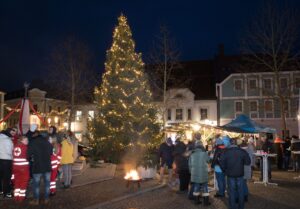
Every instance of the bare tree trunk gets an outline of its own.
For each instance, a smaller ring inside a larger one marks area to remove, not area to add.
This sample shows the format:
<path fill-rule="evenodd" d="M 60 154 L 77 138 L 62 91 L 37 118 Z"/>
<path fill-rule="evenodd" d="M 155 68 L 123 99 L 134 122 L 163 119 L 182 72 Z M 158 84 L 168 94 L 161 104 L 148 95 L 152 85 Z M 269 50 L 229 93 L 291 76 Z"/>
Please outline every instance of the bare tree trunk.
<path fill-rule="evenodd" d="M 167 45 L 166 47 L 167 43 L 167 38 L 165 32 L 164 34 L 164 38 L 163 36 L 164 40 L 164 76 L 163 93 L 163 123 L 164 137 L 165 135 L 164 139 L 166 137 L 165 133 L 165 129 L 166 125 L 165 126 L 166 120 L 166 99 L 167 83 Z"/>

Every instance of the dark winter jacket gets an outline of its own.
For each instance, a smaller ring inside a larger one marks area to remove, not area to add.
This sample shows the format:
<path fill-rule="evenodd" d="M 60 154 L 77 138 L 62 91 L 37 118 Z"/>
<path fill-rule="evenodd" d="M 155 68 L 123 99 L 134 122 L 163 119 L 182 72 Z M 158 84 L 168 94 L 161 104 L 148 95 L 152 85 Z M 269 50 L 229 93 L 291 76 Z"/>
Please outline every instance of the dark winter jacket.
<path fill-rule="evenodd" d="M 262 150 L 265 152 L 270 153 L 274 153 L 273 145 L 270 141 L 266 140 L 267 141 L 263 143 L 262 146 Z"/>
<path fill-rule="evenodd" d="M 168 146 L 167 143 L 162 143 L 159 148 L 158 154 L 159 156 L 159 158 L 161 158 L 163 162 L 173 162 L 173 154 L 174 146 Z"/>
<path fill-rule="evenodd" d="M 33 174 L 40 173 L 51 172 L 51 164 L 52 146 L 45 137 L 39 135 L 28 145 L 28 149 L 27 154 L 28 160 L 32 160 L 33 161 L 32 166 L 32 170 Z"/>
<path fill-rule="evenodd" d="M 174 161 L 176 165 L 176 171 L 178 172 L 182 170 L 187 170 L 189 169 L 188 164 L 188 158 L 185 156 L 184 155 L 186 151 L 186 145 L 182 142 L 179 141 L 174 147 L 173 155 L 174 157 Z"/>
<path fill-rule="evenodd" d="M 298 139 L 292 139 L 291 144 L 291 151 L 300 151 L 300 140 Z"/>
<path fill-rule="evenodd" d="M 291 156 L 290 145 L 291 147 L 291 141 L 290 140 L 286 140 L 284 146 L 284 155 L 287 156 Z"/>
<path fill-rule="evenodd" d="M 221 157 L 220 161 L 220 165 L 222 169 L 228 177 L 243 177 L 244 175 L 244 166 L 246 165 L 250 165 L 251 161 L 251 160 L 247 152 L 244 150 L 234 145 L 233 145 L 228 148 L 227 147 L 224 153 Z"/>
<path fill-rule="evenodd" d="M 219 162 L 221 157 L 225 151 L 225 146 L 223 145 L 218 145 L 215 150 L 213 158 L 211 165 L 212 169 L 213 167 L 214 169 L 215 165 L 219 165 L 220 167 L 220 162 Z"/>

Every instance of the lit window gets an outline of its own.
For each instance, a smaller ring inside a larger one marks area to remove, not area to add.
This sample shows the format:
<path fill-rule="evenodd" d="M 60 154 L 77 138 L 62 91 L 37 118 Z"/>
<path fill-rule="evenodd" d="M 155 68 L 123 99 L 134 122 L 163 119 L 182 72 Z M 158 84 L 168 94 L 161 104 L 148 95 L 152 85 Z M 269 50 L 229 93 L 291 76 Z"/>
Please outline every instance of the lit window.
<path fill-rule="evenodd" d="M 94 119 L 94 113 L 96 113 L 92 110 L 88 111 L 88 119 L 90 120 Z"/>
<path fill-rule="evenodd" d="M 258 105 L 257 101 L 250 101 L 250 110 L 251 112 L 255 112 L 258 111 Z"/>
<path fill-rule="evenodd" d="M 80 121 L 82 118 L 82 111 L 76 111 L 76 121 Z"/>
<path fill-rule="evenodd" d="M 234 80 L 234 89 L 237 90 L 237 91 L 242 90 L 242 80 L 238 79 L 240 80 Z"/>
<path fill-rule="evenodd" d="M 176 120 L 182 120 L 183 116 L 182 118 L 183 115 L 182 113 L 183 113 L 182 109 L 176 109 Z"/>
<path fill-rule="evenodd" d="M 204 120 L 208 119 L 208 112 L 207 108 L 200 108 L 200 120 Z"/>

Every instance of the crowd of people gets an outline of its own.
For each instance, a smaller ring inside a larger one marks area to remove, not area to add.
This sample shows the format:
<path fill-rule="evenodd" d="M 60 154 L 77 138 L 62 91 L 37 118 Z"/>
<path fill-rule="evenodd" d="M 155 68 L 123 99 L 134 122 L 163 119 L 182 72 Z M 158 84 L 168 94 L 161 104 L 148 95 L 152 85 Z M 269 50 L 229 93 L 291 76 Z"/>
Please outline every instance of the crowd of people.
<path fill-rule="evenodd" d="M 41 203 L 47 204 L 49 201 L 49 197 L 55 195 L 57 186 L 56 183 L 60 175 L 62 178 L 62 187 L 68 189 L 72 182 L 72 165 L 77 157 L 77 141 L 72 132 L 68 131 L 59 136 L 55 126 L 50 126 L 47 133 L 39 131 L 36 124 L 32 124 L 26 134 L 21 135 L 19 130 L 16 128 L 9 128 L 0 132 L 0 194 L 5 198 L 13 198 L 17 203 L 24 201 L 29 194 L 28 188 L 32 188 L 33 196 L 33 200 L 29 202 L 32 205 L 38 205 Z M 41 185 L 44 190 L 43 194 L 45 194 L 41 202 L 40 200 L 40 189 Z M 41 179 L 43 179 L 43 184 L 41 184 Z"/>
<path fill-rule="evenodd" d="M 257 167 L 261 169 L 261 180 L 262 178 L 262 160 L 255 157 L 256 150 L 261 150 L 266 153 L 277 153 L 278 157 L 276 161 L 279 170 L 283 167 L 287 169 L 290 167 L 290 156 L 293 161 L 292 166 L 295 170 L 299 170 L 299 155 L 293 155 L 293 151 L 300 151 L 300 140 L 294 135 L 291 141 L 288 137 L 285 141 L 277 139 L 271 141 L 265 135 L 259 140 L 253 136 L 243 137 L 233 139 L 227 136 L 216 135 L 215 139 L 212 140 L 212 149 L 208 149 L 208 146 L 203 146 L 200 133 L 195 133 L 192 140 L 185 144 L 182 139 L 182 136 L 178 135 L 173 143 L 172 138 L 167 138 L 165 142 L 161 144 L 158 153 L 160 161 L 160 182 L 164 184 L 164 172 L 168 169 L 168 183 L 172 186 L 174 181 L 172 173 L 176 173 L 179 180 L 179 187 L 178 194 L 187 194 L 188 198 L 198 204 L 202 203 L 202 199 L 205 206 L 210 205 L 208 186 L 210 167 L 213 171 L 216 179 L 217 190 L 213 197 L 220 198 L 224 198 L 227 190 L 229 209 L 239 208 L 240 209 L 244 208 L 244 203 L 248 201 L 249 192 L 247 183 L 252 178 L 253 172 L 253 168 Z M 268 169 L 269 179 L 271 179 L 271 163 L 269 160 Z"/>

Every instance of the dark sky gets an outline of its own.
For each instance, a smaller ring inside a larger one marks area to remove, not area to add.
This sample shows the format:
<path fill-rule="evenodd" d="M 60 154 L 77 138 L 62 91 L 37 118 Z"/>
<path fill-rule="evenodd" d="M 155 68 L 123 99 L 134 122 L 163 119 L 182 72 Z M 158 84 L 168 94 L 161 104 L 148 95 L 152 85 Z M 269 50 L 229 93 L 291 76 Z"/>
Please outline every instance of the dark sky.
<path fill-rule="evenodd" d="M 160 24 L 167 25 L 180 50 L 182 60 L 191 60 L 211 58 L 216 54 L 218 43 L 225 43 L 225 53 L 230 54 L 238 53 L 239 38 L 242 34 L 244 29 L 260 6 L 261 0 L 170 0 L 152 0 L 148 1 L 138 0 L 42 0 L 35 1 L 29 0 L 0 0 L 0 90 L 7 91 L 22 88 L 24 82 L 43 76 L 47 68 L 49 55 L 54 46 L 59 43 L 71 33 L 81 40 L 86 42 L 95 56 L 99 77 L 103 70 L 106 50 L 111 46 L 113 29 L 117 22 L 117 18 L 122 11 L 127 17 L 132 30 L 138 52 L 142 52 L 144 57 L 149 53 L 154 37 L 158 33 Z M 294 5 L 300 6 L 300 1 L 293 0 Z"/>

